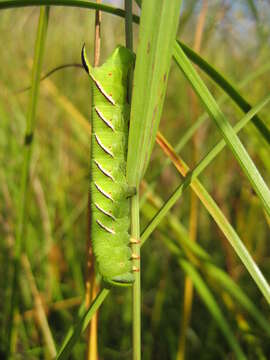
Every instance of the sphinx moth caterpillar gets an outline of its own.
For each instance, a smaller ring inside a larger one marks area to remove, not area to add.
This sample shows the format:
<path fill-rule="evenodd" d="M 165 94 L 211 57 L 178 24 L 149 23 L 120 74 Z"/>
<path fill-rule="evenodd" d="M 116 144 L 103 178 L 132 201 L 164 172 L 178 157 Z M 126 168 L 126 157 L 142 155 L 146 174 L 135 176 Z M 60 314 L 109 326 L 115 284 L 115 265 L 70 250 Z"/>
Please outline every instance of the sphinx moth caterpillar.
<path fill-rule="evenodd" d="M 126 167 L 128 132 L 130 107 L 127 100 L 128 74 L 134 62 L 134 54 L 125 47 L 118 46 L 104 64 L 99 67 L 92 67 L 86 57 L 85 46 L 82 50 L 82 63 L 91 80 L 92 92 L 92 123 L 91 146 L 91 179 L 90 183 L 91 201 L 91 234 L 93 250 L 98 270 L 105 282 L 118 286 L 131 284 L 134 280 L 133 272 L 137 270 L 132 267 L 131 239 L 129 233 L 130 220 L 129 197 L 134 194 L 134 189 L 129 187 L 126 180 Z"/>

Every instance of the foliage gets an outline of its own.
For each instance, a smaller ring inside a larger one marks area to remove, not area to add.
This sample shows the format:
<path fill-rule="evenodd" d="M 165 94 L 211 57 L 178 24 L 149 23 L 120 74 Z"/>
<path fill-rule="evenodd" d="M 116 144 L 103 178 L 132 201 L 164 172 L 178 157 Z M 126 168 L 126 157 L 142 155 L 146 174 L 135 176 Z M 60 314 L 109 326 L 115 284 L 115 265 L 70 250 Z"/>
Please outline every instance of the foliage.
<path fill-rule="evenodd" d="M 135 96 L 131 120 L 134 127 L 129 142 L 129 181 L 137 186 L 145 171 L 139 190 L 140 204 L 140 224 L 143 246 L 141 250 L 142 334 L 143 359 L 180 359 L 182 320 L 186 312 L 186 275 L 190 278 L 195 289 L 190 301 L 191 317 L 184 333 L 186 359 L 247 358 L 266 359 L 270 351 L 270 336 L 268 294 L 269 263 L 267 242 L 269 238 L 268 189 L 270 168 L 268 135 L 269 131 L 269 26 L 270 10 L 264 2 L 209 2 L 202 32 L 200 56 L 205 59 L 205 63 L 185 47 L 193 48 L 196 31 L 205 1 L 183 1 L 177 37 L 186 55 L 204 71 L 196 70 L 174 42 L 174 54 L 178 64 L 173 62 L 162 93 L 160 78 L 146 75 L 145 69 L 164 72 L 170 64 L 169 42 L 160 36 L 166 34 L 154 22 L 138 30 L 138 25 L 134 25 L 134 47 L 143 70 L 138 83 L 141 88 Z M 31 73 L 40 11 L 38 7 L 0 11 L 1 59 L 0 86 L 0 235 L 0 292 L 2 296 L 0 306 L 0 357 L 5 358 L 9 346 L 6 328 L 11 327 L 11 350 L 25 359 L 53 358 L 52 340 L 59 351 L 68 331 L 69 347 L 62 347 L 63 359 L 71 350 L 73 359 L 81 359 L 86 348 L 85 334 L 81 334 L 94 312 L 106 298 L 99 313 L 99 329 L 98 336 L 100 357 L 106 359 L 130 358 L 132 351 L 131 323 L 132 289 L 102 290 L 90 311 L 85 312 L 83 301 L 85 289 L 87 193 L 89 185 L 89 120 L 91 103 L 88 78 L 80 68 L 67 68 L 38 83 L 38 76 L 32 80 L 41 89 L 36 93 L 36 122 L 29 177 L 26 223 L 19 250 L 15 227 L 20 223 L 22 168 L 25 155 L 23 151 L 29 107 L 29 93 L 17 91 L 31 83 Z M 47 38 L 40 41 L 44 47 L 42 71 L 46 72 L 59 64 L 80 62 L 80 51 L 84 41 L 93 52 L 95 2 L 71 0 L 79 6 L 89 6 L 92 10 L 51 6 Z M 116 15 L 125 16 L 122 10 L 103 4 L 101 62 L 105 61 L 116 45 L 125 43 L 124 21 Z M 159 113 L 162 113 L 157 140 L 159 145 L 151 152 L 159 120 L 155 122 L 151 136 L 151 122 L 144 128 L 137 123 L 146 114 L 151 115 L 154 109 L 156 93 L 161 97 Z M 20 268 L 16 285 L 17 305 L 14 309 L 14 322 L 10 322 L 11 279 L 14 275 L 14 253 L 19 254 Z M 198 205 L 196 242 L 192 242 L 193 204 L 189 189 L 196 192 L 203 205 Z M 142 50 L 147 51 L 147 35 L 155 42 L 148 65 Z M 15 0 L 1 1 L 0 9 L 23 4 Z M 244 266 L 248 268 L 262 291 L 258 289 Z M 203 105 L 193 92 L 191 83 L 203 101 Z M 245 112 L 254 109 L 245 117 L 233 101 Z M 228 242 L 241 246 L 235 252 Z M 162 67 L 159 62 L 162 51 L 165 55 Z M 149 132 L 143 143 L 140 133 Z M 204 105 L 215 121 L 209 120 Z M 151 85 L 151 92 L 140 90 Z M 208 68 L 213 66 L 223 77 Z M 175 166 L 167 166 L 169 157 Z M 221 94 L 220 87 L 227 91 L 227 95 Z M 163 95 L 166 101 L 162 112 Z M 145 44 L 138 43 L 138 35 Z M 232 151 L 224 145 L 226 140 Z M 243 172 L 236 159 L 243 165 Z M 221 131 L 214 125 L 216 120 Z M 212 79 L 205 76 L 205 70 Z"/>

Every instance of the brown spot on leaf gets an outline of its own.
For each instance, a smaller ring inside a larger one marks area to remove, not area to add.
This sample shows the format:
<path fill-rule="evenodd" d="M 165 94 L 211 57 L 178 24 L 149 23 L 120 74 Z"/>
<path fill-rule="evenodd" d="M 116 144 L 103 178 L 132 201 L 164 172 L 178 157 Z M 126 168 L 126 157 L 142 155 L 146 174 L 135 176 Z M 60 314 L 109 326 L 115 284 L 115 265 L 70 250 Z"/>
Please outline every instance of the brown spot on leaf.
<path fill-rule="evenodd" d="M 151 46 L 149 41 L 147 44 L 147 54 L 149 54 Z"/>

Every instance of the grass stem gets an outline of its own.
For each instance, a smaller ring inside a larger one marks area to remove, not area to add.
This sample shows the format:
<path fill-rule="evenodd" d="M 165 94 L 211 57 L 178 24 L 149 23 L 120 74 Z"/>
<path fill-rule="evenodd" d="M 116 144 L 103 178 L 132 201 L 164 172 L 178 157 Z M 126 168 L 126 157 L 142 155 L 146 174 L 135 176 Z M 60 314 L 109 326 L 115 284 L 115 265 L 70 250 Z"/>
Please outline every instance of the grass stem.
<path fill-rule="evenodd" d="M 109 294 L 110 290 L 106 288 L 102 288 L 94 300 L 88 310 L 87 310 L 81 315 L 79 320 L 74 327 L 70 330 L 61 347 L 57 355 L 55 360 L 59 360 L 68 359 L 73 347 L 76 343 L 82 332 L 85 330 L 92 318 L 107 296 Z"/>
<path fill-rule="evenodd" d="M 27 215 L 27 201 L 29 189 L 29 184 L 30 166 L 32 153 L 34 132 L 36 123 L 36 111 L 38 98 L 40 78 L 44 52 L 49 16 L 49 7 L 41 7 L 35 47 L 34 60 L 32 74 L 32 80 L 26 123 L 23 154 L 23 161 L 21 177 L 21 185 L 18 206 L 18 212 L 15 244 L 13 264 L 13 268 L 11 296 L 11 302 L 9 316 L 9 324 L 7 332 L 7 358 L 9 358 L 11 350 L 11 341 L 14 322 L 14 315 L 17 305 L 18 279 L 20 267 L 20 260 L 23 247 L 24 232 Z"/>
<path fill-rule="evenodd" d="M 87 215 L 88 219 L 87 226 L 88 224 L 87 235 L 87 254 L 88 258 L 87 263 L 86 296 L 86 307 L 88 308 L 96 296 L 99 290 L 99 286 L 96 281 L 94 263 L 94 256 L 92 247 L 91 230 L 91 194 L 89 188 L 88 197 L 88 204 Z M 98 310 L 94 315 L 88 327 L 87 342 L 86 360 L 94 360 L 98 359 Z M 99 65 L 100 58 L 101 36 L 101 11 L 96 9 L 95 16 L 95 27 L 94 50 L 94 67 Z M 101 0 L 96 0 L 97 4 L 101 4 Z"/>
<path fill-rule="evenodd" d="M 135 281 L 133 287 L 133 360 L 141 360 L 141 295 L 140 262 L 140 244 L 133 244 L 132 248 L 132 252 L 135 256 L 134 263 L 134 267 Z M 139 239 L 140 235 L 139 212 L 139 194 L 137 193 L 131 200 L 131 236 L 136 239 Z"/>
<path fill-rule="evenodd" d="M 132 253 L 134 257 L 133 262 L 133 268 L 134 272 L 135 280 L 133 287 L 133 360 L 141 360 L 141 293 L 140 270 L 140 248 L 139 244 L 132 244 Z M 139 214 L 139 194 L 137 193 L 131 200 L 131 237 L 135 239 L 139 239 L 140 235 Z M 133 49 L 133 40 L 132 17 L 132 0 L 125 0 L 125 24 L 126 46 L 128 48 L 132 51 Z M 130 103 L 131 101 L 131 96 L 133 75 L 132 72 L 129 74 L 128 97 Z"/>

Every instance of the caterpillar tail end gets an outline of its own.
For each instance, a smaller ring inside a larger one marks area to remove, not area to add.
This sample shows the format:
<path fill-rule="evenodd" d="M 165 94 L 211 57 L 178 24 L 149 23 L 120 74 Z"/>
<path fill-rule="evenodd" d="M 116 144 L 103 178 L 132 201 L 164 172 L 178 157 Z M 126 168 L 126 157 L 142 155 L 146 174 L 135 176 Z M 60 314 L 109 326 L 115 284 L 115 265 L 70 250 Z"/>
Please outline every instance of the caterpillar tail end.
<path fill-rule="evenodd" d="M 113 278 L 103 278 L 104 282 L 111 286 L 124 287 L 129 287 L 133 285 L 134 281 L 134 277 L 132 273 L 126 273 L 128 274 L 124 274 L 116 276 Z"/>

